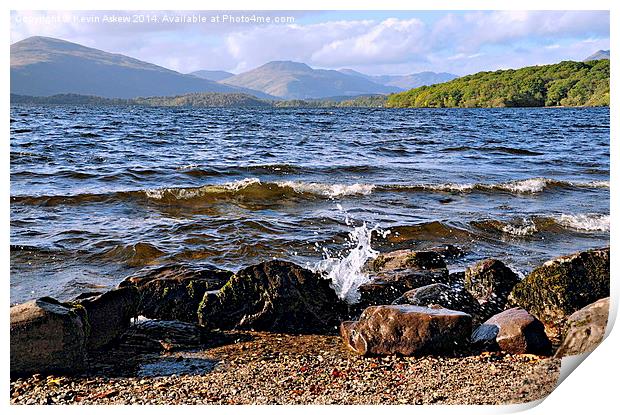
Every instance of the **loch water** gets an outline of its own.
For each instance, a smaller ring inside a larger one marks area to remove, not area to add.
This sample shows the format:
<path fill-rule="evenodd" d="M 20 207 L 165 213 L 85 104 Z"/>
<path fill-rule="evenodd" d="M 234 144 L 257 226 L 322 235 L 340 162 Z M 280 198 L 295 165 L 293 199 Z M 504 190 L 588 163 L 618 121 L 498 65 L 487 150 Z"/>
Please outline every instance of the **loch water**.
<path fill-rule="evenodd" d="M 138 270 L 174 263 L 235 269 L 272 258 L 282 258 L 315 268 L 327 262 L 402 248 L 424 249 L 449 243 L 459 246 L 465 254 L 448 265 L 457 271 L 482 258 L 497 257 L 522 274 L 554 256 L 609 244 L 609 159 L 610 141 L 609 108 L 432 109 L 276 108 L 175 108 L 12 105 L 10 117 L 10 175 L 11 303 L 46 295 L 68 300 L 82 292 L 108 289 Z"/>

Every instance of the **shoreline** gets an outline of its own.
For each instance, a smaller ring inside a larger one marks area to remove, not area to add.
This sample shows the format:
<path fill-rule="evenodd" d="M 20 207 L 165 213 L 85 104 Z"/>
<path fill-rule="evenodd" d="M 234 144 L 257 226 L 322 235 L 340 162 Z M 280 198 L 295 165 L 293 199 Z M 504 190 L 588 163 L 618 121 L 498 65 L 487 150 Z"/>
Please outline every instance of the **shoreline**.
<path fill-rule="evenodd" d="M 11 380 L 11 404 L 398 404 L 402 405 L 425 404 L 499 404 L 522 403 L 546 397 L 555 387 L 559 376 L 560 358 L 540 358 L 532 355 L 511 355 L 501 352 L 462 357 L 360 357 L 346 350 L 339 335 L 296 335 L 261 332 L 229 331 L 231 343 L 192 351 L 181 351 L 137 357 L 136 365 L 158 360 L 161 367 L 168 359 L 182 365 L 182 355 L 214 362 L 214 367 L 206 373 L 159 376 L 138 376 L 129 372 L 60 377 L 33 376 Z M 109 360 L 117 357 L 110 353 Z"/>

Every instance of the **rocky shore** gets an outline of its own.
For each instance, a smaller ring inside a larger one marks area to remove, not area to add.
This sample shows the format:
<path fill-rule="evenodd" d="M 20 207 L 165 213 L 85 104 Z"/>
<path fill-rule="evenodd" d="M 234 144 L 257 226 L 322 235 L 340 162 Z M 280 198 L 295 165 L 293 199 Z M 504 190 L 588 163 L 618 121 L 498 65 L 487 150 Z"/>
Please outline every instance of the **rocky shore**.
<path fill-rule="evenodd" d="M 88 293 L 64 304 L 46 296 L 11 308 L 11 402 L 15 404 L 99 404 L 116 403 L 199 404 L 324 403 L 357 404 L 493 404 L 525 402 L 542 398 L 552 391 L 559 377 L 560 357 L 590 351 L 603 339 L 609 304 L 609 248 L 595 249 L 550 260 L 521 279 L 501 261 L 490 259 L 475 264 L 462 273 L 449 273 L 446 264 L 460 253 L 456 247 L 448 246 L 426 251 L 397 251 L 382 254 L 365 266 L 372 279 L 359 287 L 359 301 L 350 305 L 339 298 L 324 277 L 289 262 L 273 260 L 249 267 L 234 274 L 226 271 L 175 266 L 145 270 L 124 280 L 116 289 L 103 293 Z"/>

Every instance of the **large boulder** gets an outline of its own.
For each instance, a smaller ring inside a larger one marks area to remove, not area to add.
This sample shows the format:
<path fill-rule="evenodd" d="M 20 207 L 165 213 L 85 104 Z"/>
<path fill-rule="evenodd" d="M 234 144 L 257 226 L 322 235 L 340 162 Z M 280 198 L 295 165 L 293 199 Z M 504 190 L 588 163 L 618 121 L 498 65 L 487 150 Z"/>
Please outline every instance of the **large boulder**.
<path fill-rule="evenodd" d="M 535 269 L 522 281 L 515 286 L 510 295 L 509 304 L 519 306 L 527 310 L 547 325 L 562 329 L 568 316 L 587 305 L 610 295 L 610 252 L 608 248 L 590 250 L 556 258 L 547 262 Z"/>
<path fill-rule="evenodd" d="M 386 305 L 390 304 L 406 292 L 413 289 L 436 283 L 443 283 L 448 284 L 451 280 L 449 275 L 446 269 L 423 270 L 413 269 L 401 270 L 385 271 L 371 276 L 371 281 L 361 285 L 358 289 L 360 294 L 360 298 L 358 302 L 351 307 L 351 317 L 357 317 L 367 307 L 375 305 Z"/>
<path fill-rule="evenodd" d="M 551 343 L 546 334 L 544 325 L 525 310 L 521 308 L 513 308 L 504 311 L 492 317 L 474 331 L 472 335 L 472 344 L 488 350 L 501 350 L 513 354 L 527 354 L 549 355 L 551 352 Z"/>
<path fill-rule="evenodd" d="M 10 370 L 12 375 L 17 375 L 37 373 L 74 373 L 85 369 L 85 345 L 88 332 L 87 325 L 84 320 L 85 315 L 79 307 L 71 307 L 48 297 L 44 297 L 33 301 L 11 307 L 10 312 Z"/>
<path fill-rule="evenodd" d="M 461 286 L 450 286 L 446 284 L 439 283 L 435 283 L 408 291 L 394 301 L 393 304 L 407 304 L 421 306 L 425 306 L 438 305 L 453 310 L 462 311 L 471 315 L 475 319 L 480 313 L 480 305 L 476 299 L 466 290 Z"/>
<path fill-rule="evenodd" d="M 111 343 L 115 340 L 129 327 L 132 317 L 136 316 L 139 300 L 139 295 L 137 289 L 132 286 L 128 286 L 108 291 L 102 294 L 94 295 L 82 295 L 70 304 L 73 306 L 80 306 L 86 311 L 86 317 L 89 327 L 89 332 L 86 343 L 86 348 L 89 350 L 98 349 Z"/>
<path fill-rule="evenodd" d="M 487 259 L 477 263 L 473 266 L 466 269 L 465 274 L 465 288 L 478 300 L 482 307 L 484 316 L 488 317 L 502 311 L 505 307 L 509 295 L 514 286 L 520 281 L 520 277 L 502 262 L 494 259 Z"/>
<path fill-rule="evenodd" d="M 472 318 L 468 314 L 443 308 L 431 308 L 408 305 L 385 305 L 369 307 L 365 310 L 360 317 L 359 321 L 348 321 L 341 323 L 340 332 L 346 346 L 358 354 L 366 356 L 438 354 L 451 353 L 468 344 L 472 326 Z"/>
<path fill-rule="evenodd" d="M 567 330 L 562 343 L 556 352 L 556 357 L 576 355 L 589 352 L 595 349 L 603 339 L 606 330 L 609 313 L 609 296 L 591 304 L 572 314 L 567 321 Z"/>
<path fill-rule="evenodd" d="M 440 252 L 430 251 L 399 250 L 380 254 L 370 264 L 370 269 L 375 272 L 405 269 L 417 269 L 421 270 L 438 269 L 445 269 L 446 265 L 444 257 Z"/>
<path fill-rule="evenodd" d="M 199 323 L 209 328 L 230 329 L 252 329 L 281 332 L 323 332 L 335 330 L 342 316 L 346 314 L 346 304 L 337 297 L 328 280 L 315 273 L 289 262 L 278 260 L 273 260 L 245 268 L 236 274 L 217 292 L 207 292 L 199 308 Z"/>
<path fill-rule="evenodd" d="M 137 313 L 150 319 L 175 320 L 193 323 L 198 321 L 197 310 L 206 292 L 213 290 L 219 290 L 230 278 L 233 274 L 232 272 L 211 268 L 192 268 L 188 266 L 178 266 L 174 265 L 147 270 L 129 277 L 119 285 L 123 287 L 132 286 L 136 287 L 140 295 L 140 303 Z"/>

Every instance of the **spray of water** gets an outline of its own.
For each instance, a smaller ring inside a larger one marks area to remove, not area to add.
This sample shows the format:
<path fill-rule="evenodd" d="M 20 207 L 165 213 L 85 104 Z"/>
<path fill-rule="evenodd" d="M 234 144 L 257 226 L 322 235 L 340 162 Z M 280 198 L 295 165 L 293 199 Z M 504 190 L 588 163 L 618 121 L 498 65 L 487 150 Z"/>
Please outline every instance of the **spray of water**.
<path fill-rule="evenodd" d="M 332 286 L 339 298 L 340 298 L 351 304 L 356 303 L 361 298 L 358 289 L 361 285 L 370 281 L 370 276 L 364 270 L 364 266 L 368 260 L 376 258 L 379 253 L 371 248 L 371 241 L 373 232 L 380 233 L 384 238 L 390 231 L 381 231 L 377 225 L 370 229 L 365 222 L 360 226 L 354 227 L 348 214 L 345 211 L 345 223 L 353 228 L 349 233 L 347 245 L 351 248 L 348 252 L 339 256 L 332 256 L 328 250 L 323 247 L 323 253 L 324 259 L 318 262 L 312 267 L 314 271 L 319 272 L 331 281 Z M 337 206 L 339 210 L 344 211 L 339 204 Z"/>

